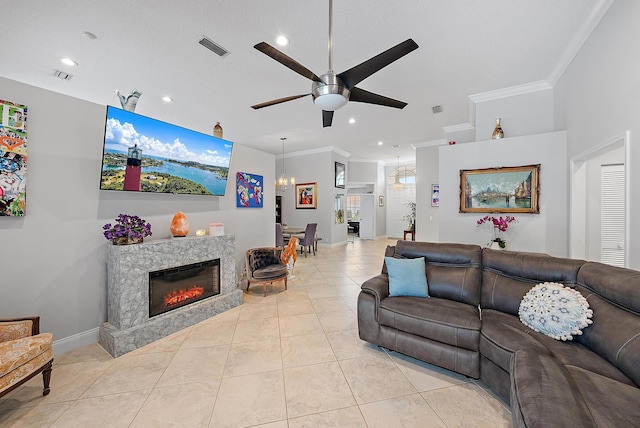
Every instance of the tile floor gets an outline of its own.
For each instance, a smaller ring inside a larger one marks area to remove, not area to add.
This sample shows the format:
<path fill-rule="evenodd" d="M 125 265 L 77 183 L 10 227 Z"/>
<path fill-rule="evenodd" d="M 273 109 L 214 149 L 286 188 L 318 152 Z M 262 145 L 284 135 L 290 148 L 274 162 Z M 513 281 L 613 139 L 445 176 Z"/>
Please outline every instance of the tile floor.
<path fill-rule="evenodd" d="M 43 397 L 40 376 L 0 400 L 0 427 L 252 427 L 275 428 L 322 427 L 510 427 L 510 412 L 507 406 L 480 382 L 365 343 L 357 337 L 356 306 L 359 284 L 380 272 L 385 246 L 395 241 L 361 241 L 356 239 L 355 243 L 332 249 L 320 247 L 317 256 L 299 257 L 287 291 L 280 284 L 268 288 L 267 297 L 263 297 L 261 285 L 253 286 L 245 296 L 241 306 L 116 359 L 94 344 L 57 356 L 54 362 L 50 395 Z"/>

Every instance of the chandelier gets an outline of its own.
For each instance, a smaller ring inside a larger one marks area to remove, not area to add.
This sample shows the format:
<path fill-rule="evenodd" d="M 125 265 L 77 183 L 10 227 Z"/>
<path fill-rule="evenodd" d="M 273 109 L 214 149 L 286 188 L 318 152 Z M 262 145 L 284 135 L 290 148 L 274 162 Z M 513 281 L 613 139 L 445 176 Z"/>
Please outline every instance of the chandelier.
<path fill-rule="evenodd" d="M 395 181 L 393 185 L 393 189 L 396 191 L 400 191 L 403 190 L 404 186 L 403 185 L 400 181 L 400 169 L 399 160 L 400 156 L 397 156 L 398 162 L 398 167 L 396 171 L 395 177 Z"/>
<path fill-rule="evenodd" d="M 284 143 L 287 138 L 285 137 L 281 137 L 282 145 L 282 165 L 281 174 L 276 183 L 276 189 L 282 191 L 286 191 L 290 185 L 292 188 L 295 184 L 295 177 L 292 176 L 288 179 L 286 176 L 285 162 L 285 158 Z"/>

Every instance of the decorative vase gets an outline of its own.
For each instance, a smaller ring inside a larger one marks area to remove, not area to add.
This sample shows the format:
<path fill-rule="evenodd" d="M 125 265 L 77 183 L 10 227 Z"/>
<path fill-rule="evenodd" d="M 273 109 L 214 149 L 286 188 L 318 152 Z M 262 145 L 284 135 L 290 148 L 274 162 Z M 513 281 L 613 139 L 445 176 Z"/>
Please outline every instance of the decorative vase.
<path fill-rule="evenodd" d="M 223 137 L 223 128 L 221 127 L 220 122 L 216 122 L 216 124 L 213 128 L 213 133 L 214 137 L 222 139 Z"/>
<path fill-rule="evenodd" d="M 120 237 L 116 238 L 113 238 L 112 243 L 113 241 L 113 245 L 126 245 L 142 243 L 144 238 L 121 237 Z"/>
<path fill-rule="evenodd" d="M 506 242 L 504 248 L 500 247 L 500 246 L 499 242 L 493 241 L 490 244 L 489 248 L 495 250 L 505 250 L 506 246 Z"/>
<path fill-rule="evenodd" d="M 501 118 L 497 118 L 496 121 L 496 126 L 494 130 L 492 135 L 492 139 L 499 139 L 504 138 L 504 133 L 501 127 L 500 121 L 501 123 Z"/>
<path fill-rule="evenodd" d="M 174 237 L 184 237 L 188 235 L 189 229 L 189 222 L 185 215 L 181 212 L 177 212 L 174 216 L 172 220 L 170 228 L 171 232 Z"/>

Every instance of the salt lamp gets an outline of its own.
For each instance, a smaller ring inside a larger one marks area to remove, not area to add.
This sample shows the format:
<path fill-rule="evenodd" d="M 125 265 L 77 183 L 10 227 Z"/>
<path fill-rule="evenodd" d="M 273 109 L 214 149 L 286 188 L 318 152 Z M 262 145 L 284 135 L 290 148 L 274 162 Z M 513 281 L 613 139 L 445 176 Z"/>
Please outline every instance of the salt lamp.
<path fill-rule="evenodd" d="M 188 234 L 189 230 L 189 222 L 185 215 L 181 212 L 177 212 L 174 216 L 172 220 L 170 228 L 171 232 L 174 237 L 184 237 Z"/>

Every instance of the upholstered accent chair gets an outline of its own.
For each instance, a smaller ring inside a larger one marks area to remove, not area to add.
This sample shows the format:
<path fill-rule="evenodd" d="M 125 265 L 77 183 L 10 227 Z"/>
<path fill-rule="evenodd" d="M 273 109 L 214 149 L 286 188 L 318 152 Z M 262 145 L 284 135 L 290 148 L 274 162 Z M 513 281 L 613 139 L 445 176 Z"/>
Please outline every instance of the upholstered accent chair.
<path fill-rule="evenodd" d="M 252 249 L 246 251 L 247 291 L 252 283 L 263 283 L 263 295 L 266 296 L 266 292 L 267 284 L 272 284 L 273 282 L 284 281 L 285 291 L 287 288 L 287 282 L 288 270 L 286 265 L 281 262 L 280 255 L 282 248 L 276 247 L 261 247 Z"/>
<path fill-rule="evenodd" d="M 49 387 L 52 369 L 53 357 L 52 343 L 54 337 L 49 333 L 39 333 L 39 317 L 31 317 L 4 319 L 0 319 L 0 397 L 10 392 L 41 372 L 43 376 L 43 395 L 48 395 L 50 391 Z"/>

